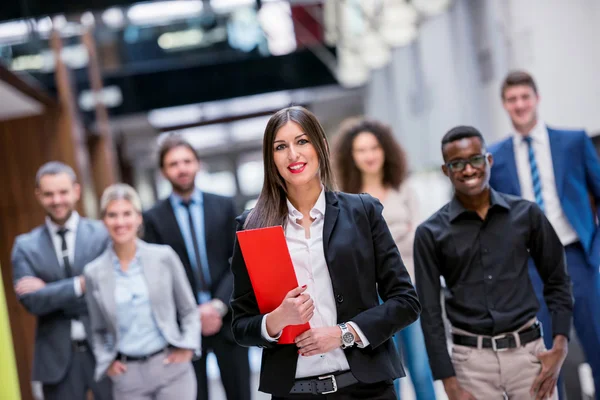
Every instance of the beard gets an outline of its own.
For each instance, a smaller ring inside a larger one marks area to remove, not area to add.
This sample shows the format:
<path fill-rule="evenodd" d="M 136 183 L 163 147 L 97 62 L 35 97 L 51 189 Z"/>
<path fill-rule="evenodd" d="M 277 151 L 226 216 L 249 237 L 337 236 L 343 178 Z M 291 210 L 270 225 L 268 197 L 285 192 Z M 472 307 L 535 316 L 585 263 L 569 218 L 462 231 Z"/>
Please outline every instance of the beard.
<path fill-rule="evenodd" d="M 195 186 L 194 182 L 193 180 L 190 184 L 184 185 L 180 185 L 174 182 L 171 182 L 174 191 L 178 193 L 187 193 L 192 192 Z"/>
<path fill-rule="evenodd" d="M 72 208 L 67 211 L 67 212 L 63 218 L 59 218 L 56 214 L 49 210 L 47 212 L 48 217 L 55 223 L 62 226 L 65 222 L 69 220 L 69 218 L 72 216 L 74 209 Z"/>

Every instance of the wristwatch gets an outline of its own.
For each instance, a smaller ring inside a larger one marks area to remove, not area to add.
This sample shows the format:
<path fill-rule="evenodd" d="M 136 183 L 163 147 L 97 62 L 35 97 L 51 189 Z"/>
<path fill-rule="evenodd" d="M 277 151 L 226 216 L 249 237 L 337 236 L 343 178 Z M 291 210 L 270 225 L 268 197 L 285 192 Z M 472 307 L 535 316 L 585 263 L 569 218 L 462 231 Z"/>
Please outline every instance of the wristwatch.
<path fill-rule="evenodd" d="M 354 346 L 355 342 L 355 337 L 353 333 L 349 330 L 346 324 L 347 323 L 341 323 L 337 325 L 340 329 L 342 334 L 341 338 L 342 342 L 341 346 L 343 350 L 344 349 Z"/>

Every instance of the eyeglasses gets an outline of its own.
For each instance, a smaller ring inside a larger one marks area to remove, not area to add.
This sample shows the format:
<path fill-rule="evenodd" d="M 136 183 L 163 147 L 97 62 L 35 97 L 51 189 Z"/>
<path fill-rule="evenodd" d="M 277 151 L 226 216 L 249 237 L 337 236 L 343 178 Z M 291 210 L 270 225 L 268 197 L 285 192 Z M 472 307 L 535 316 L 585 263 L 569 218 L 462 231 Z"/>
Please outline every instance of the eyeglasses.
<path fill-rule="evenodd" d="M 449 162 L 445 165 L 453 172 L 460 172 L 464 170 L 468 164 L 474 168 L 479 169 L 483 167 L 486 162 L 486 158 L 487 154 L 481 154 L 473 156 L 468 159 L 456 160 Z"/>

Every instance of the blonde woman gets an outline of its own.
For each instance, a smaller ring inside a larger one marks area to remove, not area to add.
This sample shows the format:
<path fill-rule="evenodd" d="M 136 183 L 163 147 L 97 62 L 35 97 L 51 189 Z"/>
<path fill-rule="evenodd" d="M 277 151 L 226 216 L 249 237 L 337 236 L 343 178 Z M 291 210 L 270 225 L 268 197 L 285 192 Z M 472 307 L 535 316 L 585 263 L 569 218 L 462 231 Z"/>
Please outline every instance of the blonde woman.
<path fill-rule="evenodd" d="M 183 267 L 175 252 L 169 246 L 149 244 L 137 238 L 142 222 L 141 201 L 133 188 L 122 183 L 107 187 L 101 199 L 101 216 L 111 238 L 109 245 L 101 255 L 85 267 L 86 295 L 92 329 L 93 350 L 97 361 L 95 374 L 97 380 L 108 375 L 113 382 L 113 395 L 115 400 L 124 399 L 191 400 L 196 398 L 196 378 L 190 361 L 200 347 L 200 320 L 195 301 Z"/>

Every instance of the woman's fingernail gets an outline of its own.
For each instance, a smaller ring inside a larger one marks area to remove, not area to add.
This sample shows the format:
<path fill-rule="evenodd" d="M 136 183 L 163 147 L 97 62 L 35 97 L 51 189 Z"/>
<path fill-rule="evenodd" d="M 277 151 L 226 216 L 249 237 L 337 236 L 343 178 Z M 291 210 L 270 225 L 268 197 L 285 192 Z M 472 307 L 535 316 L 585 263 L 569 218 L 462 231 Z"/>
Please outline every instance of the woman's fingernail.
<path fill-rule="evenodd" d="M 302 288 L 306 288 L 307 286 L 308 285 L 303 285 Z"/>

